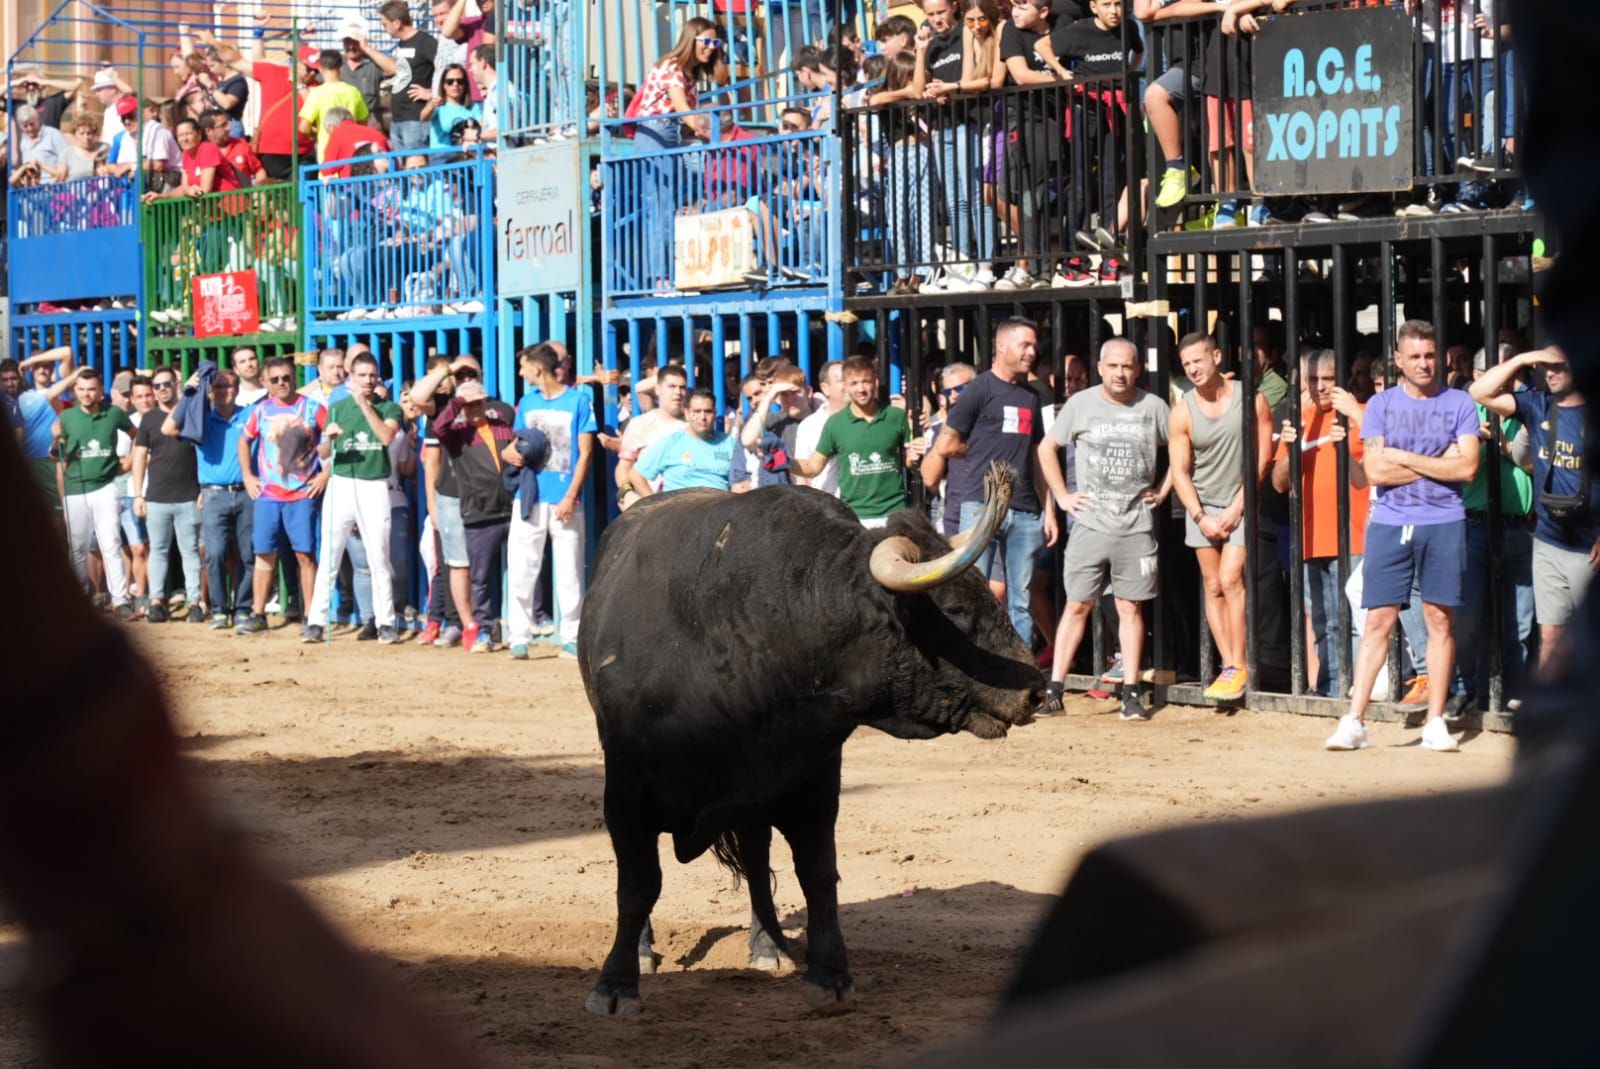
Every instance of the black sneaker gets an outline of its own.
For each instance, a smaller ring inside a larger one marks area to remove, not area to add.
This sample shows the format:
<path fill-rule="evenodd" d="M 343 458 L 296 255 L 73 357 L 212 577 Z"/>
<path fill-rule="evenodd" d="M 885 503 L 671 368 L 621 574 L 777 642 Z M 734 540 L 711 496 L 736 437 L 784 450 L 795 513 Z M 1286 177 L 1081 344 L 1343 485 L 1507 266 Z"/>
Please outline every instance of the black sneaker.
<path fill-rule="evenodd" d="M 1153 713 L 1143 705 L 1136 694 L 1128 693 L 1122 697 L 1122 706 L 1119 719 L 1126 721 L 1148 721 Z"/>
<path fill-rule="evenodd" d="M 186 617 L 186 622 L 193 624 L 205 622 L 207 618 L 205 612 L 199 604 L 191 604 Z"/>
<path fill-rule="evenodd" d="M 367 621 L 356 636 L 356 641 L 371 641 L 376 640 L 380 637 L 378 629 L 373 621 Z"/>
<path fill-rule="evenodd" d="M 116 619 L 125 622 L 131 620 L 134 615 L 134 607 L 130 602 L 124 601 L 116 606 L 114 612 Z"/>
<path fill-rule="evenodd" d="M 235 628 L 236 635 L 253 635 L 268 632 L 268 622 L 265 614 L 251 614 L 243 619 Z"/>
<path fill-rule="evenodd" d="M 394 627 L 389 626 L 385 626 L 377 629 L 377 639 L 380 644 L 394 644 L 397 640 L 397 633 Z"/>
<path fill-rule="evenodd" d="M 304 644 L 314 644 L 321 643 L 324 638 L 324 628 L 320 626 L 312 624 L 305 624 L 301 631 L 300 641 Z"/>
<path fill-rule="evenodd" d="M 170 619 L 166 605 L 162 602 L 152 601 L 148 607 L 146 618 L 148 623 L 165 623 Z"/>
<path fill-rule="evenodd" d="M 1055 681 L 1047 683 L 1044 705 L 1037 715 L 1041 717 L 1056 715 L 1064 710 L 1064 683 Z"/>

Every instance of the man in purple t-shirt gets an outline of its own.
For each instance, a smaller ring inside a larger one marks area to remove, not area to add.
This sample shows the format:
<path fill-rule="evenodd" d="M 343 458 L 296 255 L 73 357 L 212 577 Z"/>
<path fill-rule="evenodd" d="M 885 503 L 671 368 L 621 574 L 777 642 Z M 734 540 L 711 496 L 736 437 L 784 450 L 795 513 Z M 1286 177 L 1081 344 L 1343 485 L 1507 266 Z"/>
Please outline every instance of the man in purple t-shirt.
<path fill-rule="evenodd" d="M 1364 471 L 1377 490 L 1366 537 L 1362 603 L 1367 612 L 1362 641 L 1357 654 L 1350 710 L 1324 745 L 1331 750 L 1363 749 L 1369 743 L 1364 716 L 1375 677 L 1387 654 L 1389 637 L 1415 585 L 1421 594 L 1428 637 L 1426 657 L 1430 679 L 1448 679 L 1453 663 L 1452 615 L 1462 599 L 1462 570 L 1465 557 L 1465 516 L 1460 489 L 1475 477 L 1479 460 L 1477 408 L 1465 391 L 1444 388 L 1433 326 L 1410 319 L 1400 326 L 1394 361 L 1402 377 L 1398 384 L 1372 397 L 1361 426 L 1365 445 Z M 1457 750 L 1443 716 L 1448 687 L 1432 688 L 1420 745 L 1430 750 Z"/>

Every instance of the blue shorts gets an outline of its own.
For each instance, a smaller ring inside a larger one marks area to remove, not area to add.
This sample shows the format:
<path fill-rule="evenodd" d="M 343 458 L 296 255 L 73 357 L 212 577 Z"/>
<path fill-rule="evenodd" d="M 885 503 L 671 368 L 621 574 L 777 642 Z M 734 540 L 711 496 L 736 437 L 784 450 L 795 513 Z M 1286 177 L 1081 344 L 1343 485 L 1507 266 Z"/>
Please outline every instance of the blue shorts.
<path fill-rule="evenodd" d="M 148 545 L 149 541 L 146 519 L 135 515 L 132 497 L 121 497 L 119 518 L 124 542 L 130 547 Z"/>
<path fill-rule="evenodd" d="M 1466 559 L 1465 522 L 1457 522 L 1417 526 L 1395 526 L 1373 522 L 1367 530 L 1363 568 L 1362 608 L 1410 605 L 1413 584 L 1417 587 L 1423 602 L 1446 607 L 1459 607 L 1463 602 L 1463 571 Z"/>
<path fill-rule="evenodd" d="M 291 549 L 297 553 L 311 554 L 316 551 L 316 531 L 319 502 L 313 498 L 290 501 L 280 501 L 263 496 L 254 501 L 252 540 L 253 552 L 257 555 L 279 553 L 281 538 L 286 538 Z"/>

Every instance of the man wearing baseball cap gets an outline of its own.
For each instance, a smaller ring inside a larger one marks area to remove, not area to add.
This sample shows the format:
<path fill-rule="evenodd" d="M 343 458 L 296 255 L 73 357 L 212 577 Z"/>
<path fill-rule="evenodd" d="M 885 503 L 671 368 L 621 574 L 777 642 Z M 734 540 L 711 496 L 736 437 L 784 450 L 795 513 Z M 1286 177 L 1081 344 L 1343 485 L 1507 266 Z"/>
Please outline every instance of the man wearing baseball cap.
<path fill-rule="evenodd" d="M 515 413 L 507 404 L 489 399 L 481 380 L 470 379 L 457 385 L 454 397 L 436 417 L 435 430 L 441 447 L 451 458 L 457 482 L 471 578 L 471 622 L 467 625 L 462 645 L 471 653 L 488 653 L 492 647 L 491 633 L 496 616 L 494 601 L 499 589 L 499 574 L 510 523 L 513 499 L 502 478 L 504 463 L 502 451 L 515 440 Z"/>
<path fill-rule="evenodd" d="M 172 132 L 155 117 L 146 118 L 142 134 L 136 138 L 135 132 L 139 130 L 139 100 L 131 94 L 123 96 L 116 101 L 114 110 L 120 124 L 120 131 L 109 140 L 108 165 L 112 173 L 130 177 L 139 162 L 142 150 L 143 165 L 147 172 L 172 172 L 176 177 L 181 169 L 182 150 Z"/>

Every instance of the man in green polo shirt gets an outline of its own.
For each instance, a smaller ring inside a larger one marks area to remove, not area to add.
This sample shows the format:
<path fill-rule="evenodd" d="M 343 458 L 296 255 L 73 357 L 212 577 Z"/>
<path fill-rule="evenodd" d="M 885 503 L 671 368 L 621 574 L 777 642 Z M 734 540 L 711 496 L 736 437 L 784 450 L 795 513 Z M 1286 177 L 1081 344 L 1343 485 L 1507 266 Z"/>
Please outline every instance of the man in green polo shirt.
<path fill-rule="evenodd" d="M 827 419 L 814 453 L 804 460 L 790 459 L 793 469 L 807 478 L 819 475 L 830 457 L 838 455 L 840 497 L 868 528 L 885 527 L 889 514 L 908 505 L 904 478 L 909 449 L 913 461 L 921 455 L 922 443 L 914 440 L 905 410 L 879 404 L 879 380 L 873 360 L 857 355 L 843 362 L 843 380 L 850 405 Z"/>
<path fill-rule="evenodd" d="M 128 458 L 117 456 L 117 436 L 120 431 L 131 437 L 137 432 L 125 410 L 105 402 L 102 377 L 94 367 L 80 368 L 72 388 L 77 405 L 60 413 L 52 430 L 57 460 L 57 479 L 63 497 L 72 563 L 82 583 L 88 584 L 87 558 L 90 549 L 98 542 L 112 604 L 119 619 L 130 619 L 133 611 L 128 595 L 128 582 L 121 551 L 120 499 L 114 479 L 128 468 Z"/>
<path fill-rule="evenodd" d="M 390 538 L 389 449 L 404 417 L 397 405 L 376 395 L 381 380 L 376 359 L 367 352 L 352 358 L 347 394 L 335 391 L 318 451 L 325 464 L 331 459 L 331 475 L 322 506 L 321 558 L 302 642 L 320 642 L 327 624 L 329 590 L 352 531 L 359 528 L 370 568 L 379 643 L 390 644 L 396 641 L 395 619 L 389 551 Z"/>

